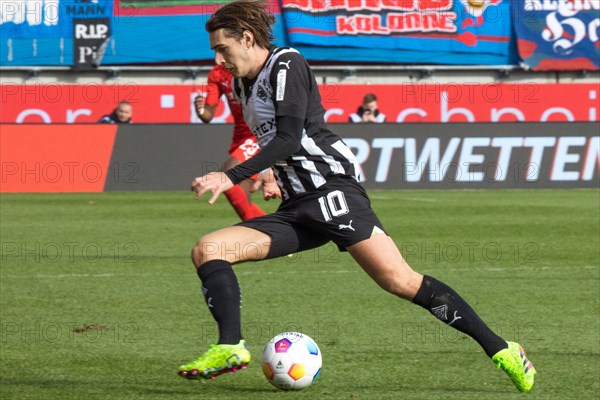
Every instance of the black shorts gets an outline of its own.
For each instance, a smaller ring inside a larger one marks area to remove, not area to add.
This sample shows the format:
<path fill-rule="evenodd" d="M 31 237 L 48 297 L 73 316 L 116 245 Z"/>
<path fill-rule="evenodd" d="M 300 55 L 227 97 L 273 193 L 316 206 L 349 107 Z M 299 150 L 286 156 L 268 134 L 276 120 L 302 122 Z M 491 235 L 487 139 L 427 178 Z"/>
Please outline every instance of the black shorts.
<path fill-rule="evenodd" d="M 266 258 L 273 258 L 315 248 L 332 240 L 342 251 L 352 245 L 369 238 L 374 234 L 385 233 L 383 226 L 371 208 L 370 200 L 362 186 L 352 179 L 339 178 L 328 183 L 316 191 L 296 196 L 282 203 L 275 213 L 241 222 L 236 225 L 252 228 L 267 234 L 271 237 L 272 241 L 270 251 Z"/>

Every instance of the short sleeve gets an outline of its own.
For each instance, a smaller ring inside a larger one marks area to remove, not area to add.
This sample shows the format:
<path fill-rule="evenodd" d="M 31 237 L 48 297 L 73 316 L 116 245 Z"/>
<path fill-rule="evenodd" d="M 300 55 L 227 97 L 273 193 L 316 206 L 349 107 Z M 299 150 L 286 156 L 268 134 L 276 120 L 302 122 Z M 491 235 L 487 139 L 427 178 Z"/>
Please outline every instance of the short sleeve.
<path fill-rule="evenodd" d="M 206 93 L 207 91 L 206 100 L 206 104 L 213 107 L 217 106 L 223 93 L 222 90 L 222 85 L 220 84 L 222 81 L 222 76 L 216 68 L 213 68 L 210 72 L 208 76 L 208 83 L 206 86 Z"/>

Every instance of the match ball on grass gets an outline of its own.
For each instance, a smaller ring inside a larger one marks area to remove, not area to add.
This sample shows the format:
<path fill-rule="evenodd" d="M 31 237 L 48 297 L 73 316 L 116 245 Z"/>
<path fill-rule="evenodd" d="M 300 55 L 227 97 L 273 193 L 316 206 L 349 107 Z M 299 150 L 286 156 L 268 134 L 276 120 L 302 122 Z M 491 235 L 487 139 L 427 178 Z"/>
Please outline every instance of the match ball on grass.
<path fill-rule="evenodd" d="M 315 341 L 305 334 L 297 332 L 285 332 L 276 336 L 268 342 L 263 352 L 262 359 L 262 366 L 263 372 L 266 378 L 271 384 L 279 389 L 286 390 L 299 390 L 307 387 L 311 385 L 320 373 L 322 362 L 322 357 L 321 352 Z"/>

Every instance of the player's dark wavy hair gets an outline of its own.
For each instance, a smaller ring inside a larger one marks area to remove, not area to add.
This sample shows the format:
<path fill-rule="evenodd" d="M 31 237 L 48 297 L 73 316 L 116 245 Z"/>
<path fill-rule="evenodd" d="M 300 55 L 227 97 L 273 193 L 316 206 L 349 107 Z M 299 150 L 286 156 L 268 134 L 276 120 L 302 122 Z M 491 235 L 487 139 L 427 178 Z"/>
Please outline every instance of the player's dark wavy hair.
<path fill-rule="evenodd" d="M 254 36 L 256 44 L 261 47 L 269 49 L 274 38 L 272 31 L 272 25 L 276 20 L 273 14 L 267 11 L 264 0 L 238 0 L 224 5 L 215 12 L 207 22 L 205 26 L 207 32 L 213 32 L 223 28 L 226 37 L 230 37 L 239 40 L 242 38 L 244 30 L 250 31 Z"/>

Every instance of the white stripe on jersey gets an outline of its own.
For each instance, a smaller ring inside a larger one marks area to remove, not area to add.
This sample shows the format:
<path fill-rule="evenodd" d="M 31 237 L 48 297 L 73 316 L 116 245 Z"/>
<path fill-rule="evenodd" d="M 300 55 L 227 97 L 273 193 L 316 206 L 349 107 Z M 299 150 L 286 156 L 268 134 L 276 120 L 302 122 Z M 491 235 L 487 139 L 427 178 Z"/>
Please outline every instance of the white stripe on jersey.
<path fill-rule="evenodd" d="M 279 170 L 276 168 L 272 168 L 274 176 L 278 186 L 280 189 L 282 193 L 282 196 L 284 199 L 289 198 L 289 194 L 287 190 L 285 188 L 279 174 L 280 174 Z"/>
<path fill-rule="evenodd" d="M 297 193 L 303 193 L 307 191 L 302 184 L 300 180 L 293 167 L 284 162 L 277 162 L 277 166 L 283 169 L 286 174 L 289 181 L 293 189 Z"/>
<path fill-rule="evenodd" d="M 297 157 L 292 157 L 296 160 L 301 161 L 302 165 L 310 174 L 311 179 L 316 188 L 318 188 L 326 183 L 326 179 L 319 173 L 314 162 L 308 160 L 303 156 L 299 156 Z"/>
<path fill-rule="evenodd" d="M 359 171 L 361 171 L 361 168 L 353 152 L 340 140 L 332 144 L 331 146 L 346 158 L 350 163 L 354 165 L 354 178 L 358 181 L 360 181 L 360 176 Z"/>
<path fill-rule="evenodd" d="M 321 148 L 317 146 L 313 139 L 307 136 L 304 130 L 301 142 L 303 148 L 311 155 L 316 156 L 320 156 L 327 163 L 334 174 L 345 174 L 345 170 L 340 162 L 335 160 L 332 156 L 326 154 Z"/>

